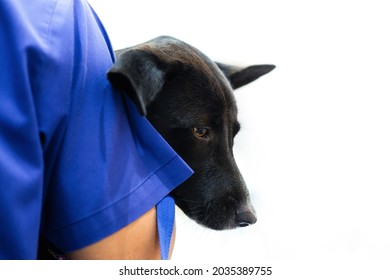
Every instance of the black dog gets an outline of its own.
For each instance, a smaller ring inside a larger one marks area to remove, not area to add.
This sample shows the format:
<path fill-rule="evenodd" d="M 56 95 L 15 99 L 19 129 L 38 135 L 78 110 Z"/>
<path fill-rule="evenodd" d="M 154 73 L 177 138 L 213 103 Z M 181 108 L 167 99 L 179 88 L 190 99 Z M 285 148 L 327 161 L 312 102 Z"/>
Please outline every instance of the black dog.
<path fill-rule="evenodd" d="M 274 65 L 258 65 L 242 68 L 215 63 L 195 48 L 179 40 L 169 37 L 160 37 L 143 44 L 117 51 L 117 61 L 108 73 L 108 78 L 113 86 L 129 95 L 137 106 L 140 113 L 145 115 L 167 141 L 194 171 L 194 175 L 172 192 L 177 205 L 191 218 L 201 224 L 213 229 L 221 230 L 250 225 L 256 222 L 255 212 L 250 202 L 248 190 L 236 164 L 233 154 L 233 139 L 240 129 L 240 125 L 237 119 L 237 108 L 233 94 L 233 90 L 249 83 L 274 69 Z"/>

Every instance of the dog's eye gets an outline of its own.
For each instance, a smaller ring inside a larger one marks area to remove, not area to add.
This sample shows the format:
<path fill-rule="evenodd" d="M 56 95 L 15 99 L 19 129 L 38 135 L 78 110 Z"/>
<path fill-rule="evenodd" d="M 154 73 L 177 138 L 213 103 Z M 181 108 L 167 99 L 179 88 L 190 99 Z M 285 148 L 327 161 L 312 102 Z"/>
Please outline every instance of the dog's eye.
<path fill-rule="evenodd" d="M 193 134 L 198 137 L 201 138 L 206 138 L 208 137 L 209 129 L 207 128 L 198 127 L 194 127 L 193 129 L 192 127 Z"/>

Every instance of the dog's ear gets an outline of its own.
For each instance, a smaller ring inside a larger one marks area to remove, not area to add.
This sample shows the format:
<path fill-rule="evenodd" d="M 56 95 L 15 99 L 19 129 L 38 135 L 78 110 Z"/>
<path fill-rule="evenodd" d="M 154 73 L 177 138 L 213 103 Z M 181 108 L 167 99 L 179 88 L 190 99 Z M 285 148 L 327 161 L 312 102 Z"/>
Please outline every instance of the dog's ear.
<path fill-rule="evenodd" d="M 236 89 L 252 82 L 258 78 L 272 71 L 276 66 L 274 65 L 270 65 L 266 64 L 262 65 L 255 65 L 247 67 L 238 67 L 225 64 L 221 63 L 216 63 L 228 79 L 230 82 L 233 89 Z"/>
<path fill-rule="evenodd" d="M 137 107 L 141 115 L 146 116 L 147 112 L 147 107 L 155 98 L 163 86 L 165 81 L 165 71 L 155 58 L 149 53 L 133 49 L 129 49 L 127 50 L 121 50 L 117 52 L 117 60 L 107 74 L 107 76 L 113 87 L 123 91 L 128 94 Z"/>

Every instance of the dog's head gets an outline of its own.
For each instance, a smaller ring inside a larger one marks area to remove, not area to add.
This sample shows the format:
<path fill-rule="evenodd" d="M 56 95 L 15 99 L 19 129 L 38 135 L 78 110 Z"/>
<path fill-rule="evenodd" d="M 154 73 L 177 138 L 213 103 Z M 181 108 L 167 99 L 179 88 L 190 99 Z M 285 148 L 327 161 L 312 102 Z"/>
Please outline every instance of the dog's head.
<path fill-rule="evenodd" d="M 256 222 L 255 212 L 251 204 L 248 190 L 236 164 L 233 154 L 233 139 L 240 129 L 240 125 L 237 119 L 237 109 L 232 90 L 249 83 L 274 69 L 274 65 L 259 65 L 241 68 L 213 62 L 198 50 L 182 41 L 169 37 L 160 37 L 137 46 L 117 51 L 117 61 L 108 73 L 108 77 L 113 86 L 127 93 L 137 106 L 140 113 L 145 115 L 166 140 L 194 171 L 194 175 L 172 192 L 177 205 L 191 218 L 201 224 L 214 229 L 225 229 L 252 224 Z"/>

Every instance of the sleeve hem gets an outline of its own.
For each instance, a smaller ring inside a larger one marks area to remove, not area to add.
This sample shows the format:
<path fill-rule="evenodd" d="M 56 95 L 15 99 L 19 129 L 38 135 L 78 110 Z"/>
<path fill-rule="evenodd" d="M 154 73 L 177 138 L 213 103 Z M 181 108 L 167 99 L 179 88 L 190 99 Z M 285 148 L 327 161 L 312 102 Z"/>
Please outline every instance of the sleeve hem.
<path fill-rule="evenodd" d="M 193 172 L 188 166 L 180 157 L 176 155 L 139 185 L 134 191 L 96 213 L 76 222 L 46 234 L 47 238 L 60 249 L 65 253 L 79 249 L 92 244 L 110 235 L 131 223 L 137 219 L 153 207 L 167 195 L 176 187 L 187 179 Z"/>

